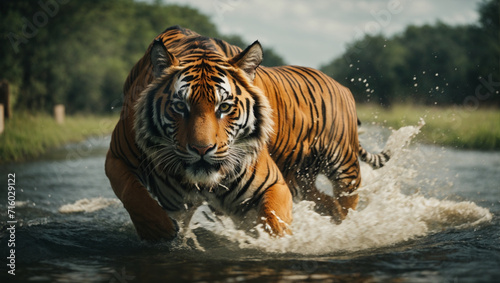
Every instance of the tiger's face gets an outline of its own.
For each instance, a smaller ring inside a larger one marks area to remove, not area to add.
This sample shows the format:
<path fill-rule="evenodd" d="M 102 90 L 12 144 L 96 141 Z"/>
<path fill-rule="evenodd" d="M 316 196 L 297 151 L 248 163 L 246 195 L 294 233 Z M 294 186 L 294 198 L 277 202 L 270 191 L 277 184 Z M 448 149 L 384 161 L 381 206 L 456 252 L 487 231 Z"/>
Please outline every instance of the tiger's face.
<path fill-rule="evenodd" d="M 261 51 L 260 45 L 251 46 L 240 54 L 229 60 L 214 51 L 206 50 L 199 50 L 185 57 L 180 61 L 167 51 L 161 42 L 154 45 L 151 54 L 155 80 L 141 95 L 135 107 L 136 111 L 135 121 L 136 141 L 157 173 L 164 175 L 180 176 L 184 182 L 210 187 L 235 178 L 256 159 L 259 152 L 267 142 L 271 129 L 270 106 L 267 100 L 260 90 L 252 85 L 253 77 L 262 57 L 253 53 Z"/>

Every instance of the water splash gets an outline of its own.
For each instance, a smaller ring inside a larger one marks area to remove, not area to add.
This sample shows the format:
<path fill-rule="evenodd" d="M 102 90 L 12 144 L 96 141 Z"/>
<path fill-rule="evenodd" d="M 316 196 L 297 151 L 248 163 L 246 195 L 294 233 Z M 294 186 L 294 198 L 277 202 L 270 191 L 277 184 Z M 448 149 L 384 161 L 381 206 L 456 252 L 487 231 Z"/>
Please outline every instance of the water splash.
<path fill-rule="evenodd" d="M 348 217 L 338 226 L 331 222 L 330 217 L 322 216 L 313 211 L 314 203 L 303 201 L 294 205 L 292 229 L 294 234 L 280 239 L 270 237 L 259 225 L 250 233 L 237 229 L 232 221 L 227 217 L 214 215 L 206 205 L 200 208 L 193 217 L 191 228 L 203 228 L 236 244 L 242 249 L 256 249 L 268 252 L 309 254 L 320 255 L 347 251 L 351 252 L 388 246 L 445 230 L 466 228 L 491 221 L 492 215 L 489 210 L 478 206 L 472 202 L 457 202 L 427 197 L 419 193 L 407 194 L 403 193 L 405 184 L 418 175 L 418 167 L 410 166 L 410 160 L 416 149 L 407 146 L 425 123 L 421 120 L 419 125 L 404 127 L 392 133 L 387 142 L 385 149 L 391 151 L 392 157 L 385 167 L 374 171 L 368 165 L 362 165 L 363 186 L 359 189 L 360 203 L 357 210 L 349 212 Z M 208 222 L 207 217 L 215 220 Z"/>
<path fill-rule="evenodd" d="M 88 198 L 81 199 L 71 204 L 67 204 L 60 207 L 59 210 L 60 213 L 66 213 L 64 214 L 74 213 L 87 212 L 85 213 L 94 212 L 103 209 L 111 205 L 118 204 L 120 203 L 119 199 L 98 197 L 96 198 L 86 199 Z"/>

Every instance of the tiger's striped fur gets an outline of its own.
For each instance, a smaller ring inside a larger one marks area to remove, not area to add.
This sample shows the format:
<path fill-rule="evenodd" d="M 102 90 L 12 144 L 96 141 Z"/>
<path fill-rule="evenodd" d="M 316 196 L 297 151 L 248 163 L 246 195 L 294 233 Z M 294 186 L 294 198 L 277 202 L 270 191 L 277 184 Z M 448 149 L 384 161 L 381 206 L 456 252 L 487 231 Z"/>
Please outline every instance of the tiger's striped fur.
<path fill-rule="evenodd" d="M 356 208 L 358 197 L 354 192 L 361 183 L 358 157 L 379 167 L 389 159 L 389 154 L 370 155 L 358 144 L 357 119 L 354 100 L 349 90 L 319 71 L 307 67 L 287 66 L 270 68 L 261 66 L 262 50 L 258 41 L 243 51 L 223 41 L 201 36 L 189 30 L 178 27 L 171 27 L 157 37 L 144 56 L 131 71 L 124 85 L 125 102 L 120 119 L 114 131 L 106 162 L 106 172 L 114 190 L 128 211 L 140 237 L 149 240 L 175 237 L 175 226 L 169 216 L 188 221 L 191 212 L 205 200 L 216 209 L 241 219 L 254 210 L 258 213 L 258 219 L 272 234 L 281 235 L 290 233 L 292 198 L 297 201 L 303 199 L 315 201 L 318 212 L 332 216 L 337 223 L 346 217 L 348 209 Z M 317 174 L 323 174 L 334 183 L 334 198 L 323 193 L 314 186 Z"/>

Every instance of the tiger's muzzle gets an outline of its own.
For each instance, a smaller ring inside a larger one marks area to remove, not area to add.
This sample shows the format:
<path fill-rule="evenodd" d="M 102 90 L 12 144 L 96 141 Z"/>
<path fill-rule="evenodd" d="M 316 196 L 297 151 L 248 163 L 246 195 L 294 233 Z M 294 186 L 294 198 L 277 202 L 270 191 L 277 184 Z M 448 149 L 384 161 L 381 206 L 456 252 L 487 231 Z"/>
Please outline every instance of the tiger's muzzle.
<path fill-rule="evenodd" d="M 217 145 L 210 145 L 202 146 L 193 144 L 189 144 L 187 147 L 188 152 L 192 159 L 185 161 L 185 168 L 187 177 L 190 182 L 198 184 L 198 183 L 212 186 L 215 183 L 219 182 L 221 175 L 219 172 L 221 168 L 221 164 L 215 161 L 214 157 L 217 150 Z"/>

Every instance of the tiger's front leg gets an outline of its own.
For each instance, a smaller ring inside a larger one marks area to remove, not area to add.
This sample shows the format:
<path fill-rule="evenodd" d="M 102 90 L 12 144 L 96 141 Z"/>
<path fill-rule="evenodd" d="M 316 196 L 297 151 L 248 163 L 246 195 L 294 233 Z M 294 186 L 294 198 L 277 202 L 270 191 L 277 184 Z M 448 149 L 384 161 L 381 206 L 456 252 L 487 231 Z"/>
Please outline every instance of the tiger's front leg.
<path fill-rule="evenodd" d="M 292 221 L 292 197 L 288 187 L 284 184 L 276 184 L 269 188 L 264 195 L 259 208 L 259 221 L 263 224 L 266 231 L 273 235 L 281 237 L 287 234 L 291 236 L 292 232 L 289 226 Z"/>
<path fill-rule="evenodd" d="M 281 237 L 285 235 L 291 235 L 292 232 L 289 226 L 292 221 L 292 213 L 293 201 L 291 193 L 274 161 L 269 157 L 267 169 L 268 179 L 274 179 L 271 177 L 276 177 L 275 182 L 268 187 L 263 196 L 259 205 L 258 214 L 259 222 L 263 224 L 266 231 L 272 235 Z"/>
<path fill-rule="evenodd" d="M 146 188 L 142 185 L 126 164 L 121 160 L 117 158 L 109 151 L 107 155 L 105 167 L 107 176 L 116 195 L 122 202 L 125 208 L 129 214 L 139 236 L 142 240 L 153 241 L 155 242 L 163 239 L 170 240 L 176 236 L 177 230 L 175 225 L 168 215 L 150 195 Z"/>

